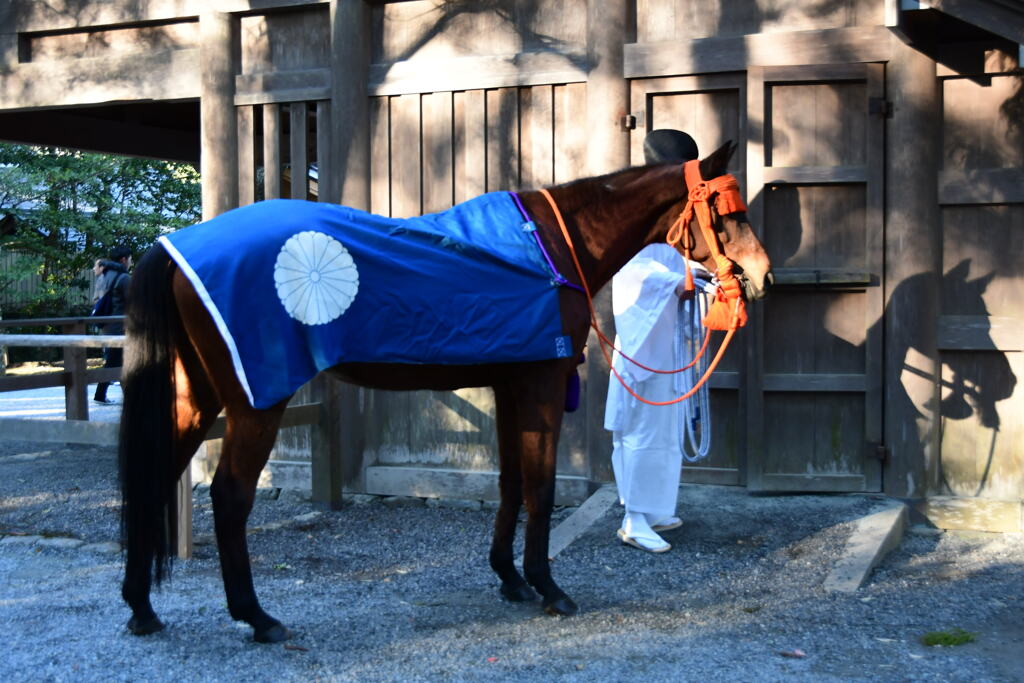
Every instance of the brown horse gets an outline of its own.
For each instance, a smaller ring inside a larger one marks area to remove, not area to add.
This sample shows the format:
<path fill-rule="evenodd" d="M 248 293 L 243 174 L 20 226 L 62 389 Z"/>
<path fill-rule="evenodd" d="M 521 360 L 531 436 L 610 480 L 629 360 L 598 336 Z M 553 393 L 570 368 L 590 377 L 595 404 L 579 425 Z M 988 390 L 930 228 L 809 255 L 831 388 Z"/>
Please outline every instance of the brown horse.
<path fill-rule="evenodd" d="M 123 381 L 124 401 L 119 448 L 123 500 L 122 529 L 127 564 L 121 593 L 133 612 L 127 628 L 134 634 L 149 634 L 164 627 L 150 605 L 151 584 L 167 576 L 175 537 L 174 485 L 223 407 L 227 422 L 222 453 L 211 488 L 216 535 L 228 607 L 233 619 L 249 622 L 259 643 L 287 639 L 289 630 L 261 609 L 253 585 L 245 529 L 260 473 L 268 459 L 287 400 L 263 411 L 253 408 L 235 373 L 228 348 L 195 290 L 161 245 L 148 251 L 135 270 L 127 316 L 128 352 Z M 489 386 L 495 391 L 500 463 L 500 500 L 489 562 L 501 581 L 501 594 L 512 602 L 536 599 L 534 589 L 541 594 L 545 611 L 559 615 L 573 615 L 578 607 L 552 580 L 547 552 L 556 473 L 556 453 L 567 383 L 588 336 L 589 313 L 585 297 L 574 289 L 561 288 L 559 301 L 565 329 L 571 334 L 573 354 L 566 358 L 536 362 L 446 366 L 379 363 L 343 363 L 328 370 L 335 377 L 363 387 L 396 390 L 443 390 Z M 590 290 L 597 291 L 645 245 L 663 240 L 688 197 L 682 167 L 677 162 L 643 166 L 550 188 L 565 220 Z M 770 280 L 768 258 L 742 212 L 713 217 L 723 251 L 741 273 L 747 298 L 762 297 Z M 521 198 L 560 272 L 575 280 L 579 277 L 548 202 L 537 192 L 522 192 Z M 513 540 L 519 508 L 525 503 L 528 514 L 525 535 L 524 578 L 513 564 Z M 724 174 L 735 147 L 728 143 L 700 163 L 706 181 Z M 715 269 L 700 229 L 689 230 L 693 258 Z"/>

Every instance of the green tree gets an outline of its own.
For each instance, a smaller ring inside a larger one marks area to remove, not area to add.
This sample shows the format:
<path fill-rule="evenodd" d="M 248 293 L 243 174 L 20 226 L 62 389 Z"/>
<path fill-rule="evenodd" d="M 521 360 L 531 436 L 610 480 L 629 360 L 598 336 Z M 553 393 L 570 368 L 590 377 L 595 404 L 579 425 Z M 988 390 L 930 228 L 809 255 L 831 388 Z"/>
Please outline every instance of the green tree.
<path fill-rule="evenodd" d="M 24 254 L 43 281 L 43 291 L 39 294 L 40 311 L 53 309 L 56 302 L 64 300 L 69 289 L 89 286 L 79 275 L 114 246 L 125 245 L 138 254 L 150 247 L 159 235 L 198 221 L 201 214 L 201 196 L 198 172 L 188 164 L 97 154 L 62 149 L 0 143 L 0 218 L 4 227 L 0 233 L 0 248 Z"/>

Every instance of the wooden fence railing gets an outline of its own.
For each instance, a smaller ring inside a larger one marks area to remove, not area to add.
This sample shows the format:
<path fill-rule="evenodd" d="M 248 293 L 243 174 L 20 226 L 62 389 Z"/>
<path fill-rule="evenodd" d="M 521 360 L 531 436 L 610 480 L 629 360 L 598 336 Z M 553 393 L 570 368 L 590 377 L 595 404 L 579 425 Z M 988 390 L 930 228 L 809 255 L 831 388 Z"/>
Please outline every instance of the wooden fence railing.
<path fill-rule="evenodd" d="M 0 393 L 32 389 L 64 386 L 66 421 L 35 418 L 0 418 L 0 435 L 5 439 L 43 442 L 76 443 L 105 446 L 117 446 L 119 422 L 88 422 L 88 384 L 104 381 L 119 381 L 121 368 L 88 369 L 86 365 L 87 348 L 122 347 L 126 344 L 124 335 L 107 335 L 87 334 L 89 327 L 105 323 L 123 321 L 123 316 L 100 317 L 0 320 L 0 330 L 16 327 L 58 326 L 62 334 L 0 334 L 0 346 L 33 347 L 59 347 L 64 349 L 64 370 L 29 376 L 0 376 Z M 178 555 L 183 558 L 191 557 L 192 548 L 192 500 L 190 471 L 186 468 L 178 487 L 178 524 L 179 534 Z M 310 425 L 323 429 L 321 402 L 288 406 L 281 420 L 281 428 Z M 207 441 L 224 436 L 226 421 L 221 414 L 207 435 Z M 318 434 L 316 450 L 331 447 L 327 439 Z"/>

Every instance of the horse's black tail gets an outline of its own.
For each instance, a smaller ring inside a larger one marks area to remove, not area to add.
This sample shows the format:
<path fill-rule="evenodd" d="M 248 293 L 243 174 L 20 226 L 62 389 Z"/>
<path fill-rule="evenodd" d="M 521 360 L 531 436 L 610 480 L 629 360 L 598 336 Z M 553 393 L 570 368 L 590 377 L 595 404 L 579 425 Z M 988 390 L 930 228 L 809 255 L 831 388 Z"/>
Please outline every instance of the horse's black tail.
<path fill-rule="evenodd" d="M 164 247 L 156 245 L 144 255 L 132 274 L 126 310 L 127 345 L 121 383 L 124 398 L 119 437 L 119 468 L 122 497 L 121 524 L 122 544 L 126 552 L 129 571 L 133 565 L 146 576 L 153 565 L 153 577 L 157 584 L 169 575 L 177 536 L 175 501 L 175 487 L 178 475 L 174 449 L 174 408 L 173 349 L 180 323 L 171 290 L 171 280 L 175 267 Z"/>

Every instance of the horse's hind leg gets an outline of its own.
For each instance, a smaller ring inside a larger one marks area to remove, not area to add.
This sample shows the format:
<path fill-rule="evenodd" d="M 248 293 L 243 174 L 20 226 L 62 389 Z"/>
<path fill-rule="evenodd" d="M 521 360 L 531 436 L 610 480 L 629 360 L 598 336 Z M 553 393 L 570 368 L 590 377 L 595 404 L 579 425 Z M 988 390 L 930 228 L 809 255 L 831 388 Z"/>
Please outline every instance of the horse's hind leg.
<path fill-rule="evenodd" d="M 520 434 L 517 423 L 515 402 L 508 391 L 496 387 L 496 416 L 500 461 L 499 487 L 500 491 L 500 505 L 496 515 L 494 533 L 490 554 L 490 565 L 501 580 L 500 592 L 506 599 L 518 602 L 536 599 L 536 594 L 529 586 L 514 566 L 513 545 L 518 515 L 522 502 L 522 475 L 520 463 Z"/>
<path fill-rule="evenodd" d="M 283 402 L 271 410 L 256 410 L 247 406 L 228 409 L 227 425 L 221 457 L 211 486 L 217 543 L 229 612 L 234 619 L 245 621 L 253 627 L 255 641 L 260 642 L 278 642 L 286 639 L 290 633 L 281 623 L 262 610 L 254 589 L 245 526 L 254 501 L 259 476 L 269 457 L 285 406 Z"/>

